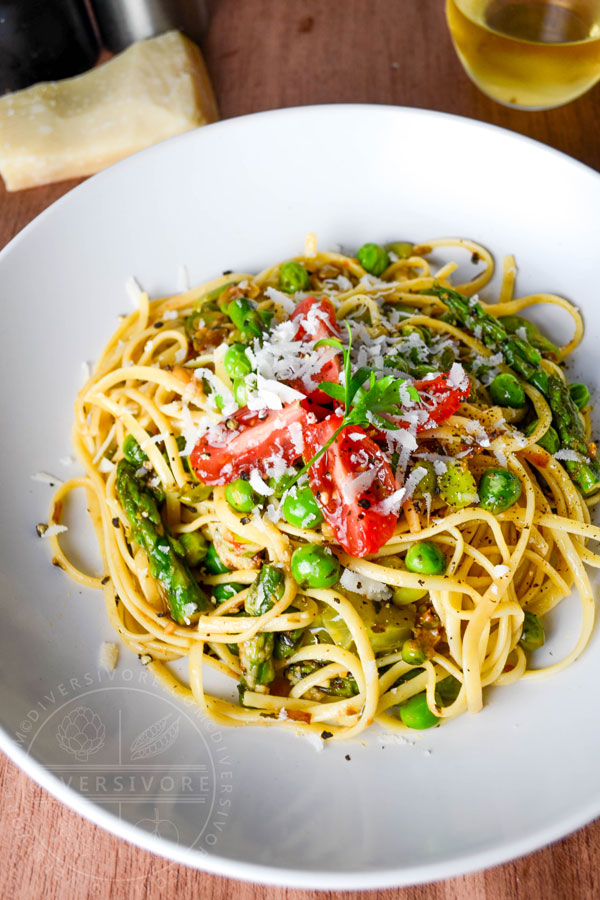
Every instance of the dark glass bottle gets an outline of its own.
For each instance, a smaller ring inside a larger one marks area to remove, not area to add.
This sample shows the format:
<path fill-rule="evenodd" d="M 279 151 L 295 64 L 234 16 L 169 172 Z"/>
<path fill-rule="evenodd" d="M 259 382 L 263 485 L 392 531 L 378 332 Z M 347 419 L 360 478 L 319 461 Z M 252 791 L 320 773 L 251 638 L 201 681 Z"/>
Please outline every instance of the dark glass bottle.
<path fill-rule="evenodd" d="M 0 93 L 16 90 L 41 81 L 55 80 L 78 74 L 92 67 L 98 58 L 99 48 L 93 27 L 84 0 L 0 0 Z"/>

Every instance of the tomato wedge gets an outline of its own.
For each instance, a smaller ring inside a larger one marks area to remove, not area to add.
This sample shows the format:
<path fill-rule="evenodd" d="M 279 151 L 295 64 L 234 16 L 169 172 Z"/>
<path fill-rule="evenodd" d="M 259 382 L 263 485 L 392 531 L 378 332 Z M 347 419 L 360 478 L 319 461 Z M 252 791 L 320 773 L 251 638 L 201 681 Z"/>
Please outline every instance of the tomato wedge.
<path fill-rule="evenodd" d="M 333 529 L 340 545 L 353 556 L 360 557 L 377 552 L 393 535 L 398 516 L 393 513 L 384 513 L 378 509 L 380 503 L 394 493 L 397 488 L 391 467 L 382 452 L 360 427 L 350 425 L 342 430 L 332 445 L 309 469 L 309 483 L 322 509 L 324 517 Z M 331 416 L 323 421 L 304 428 L 305 460 L 312 458 L 329 439 L 342 422 L 341 416 Z"/>
<path fill-rule="evenodd" d="M 395 416 L 390 418 L 394 423 L 404 428 L 410 427 L 410 413 L 416 411 L 427 413 L 427 418 L 421 416 L 421 421 L 417 422 L 416 431 L 420 432 L 434 427 L 443 422 L 457 411 L 461 403 L 470 395 L 470 383 L 466 379 L 464 386 L 458 387 L 448 384 L 448 373 L 442 373 L 429 380 L 418 380 L 413 382 L 414 386 L 420 394 L 426 394 L 420 401 L 404 414 L 404 420 Z M 373 425 L 369 425 L 366 429 L 367 436 L 382 446 L 387 447 L 387 438 L 385 432 Z M 402 415 L 402 411 L 399 407 L 398 416 Z"/>
<path fill-rule="evenodd" d="M 465 378 L 464 388 L 448 384 L 448 373 L 442 373 L 434 378 L 415 381 L 414 386 L 420 394 L 426 393 L 431 397 L 422 401 L 422 406 L 429 414 L 429 420 L 418 425 L 417 430 L 421 431 L 432 427 L 446 420 L 457 411 L 461 403 L 468 398 L 470 391 L 470 382 Z"/>
<path fill-rule="evenodd" d="M 252 469 L 257 469 L 264 475 L 272 457 L 282 458 L 289 466 L 302 454 L 302 431 L 315 418 L 299 403 L 292 403 L 279 410 L 257 412 L 244 407 L 208 431 L 195 445 L 190 456 L 190 462 L 198 478 L 207 485 L 226 485 Z"/>
<path fill-rule="evenodd" d="M 309 296 L 299 303 L 290 317 L 291 321 L 299 321 L 299 326 L 294 339 L 313 342 L 329 337 L 340 338 L 340 334 L 333 305 L 330 301 L 324 298 L 319 300 Z M 323 365 L 318 373 L 311 377 L 317 383 L 325 380 L 338 383 L 341 369 L 341 359 L 339 354 Z M 289 382 L 290 386 L 308 395 L 311 400 L 318 403 L 331 403 L 331 398 L 317 388 L 308 391 L 302 379 L 298 378 Z"/>

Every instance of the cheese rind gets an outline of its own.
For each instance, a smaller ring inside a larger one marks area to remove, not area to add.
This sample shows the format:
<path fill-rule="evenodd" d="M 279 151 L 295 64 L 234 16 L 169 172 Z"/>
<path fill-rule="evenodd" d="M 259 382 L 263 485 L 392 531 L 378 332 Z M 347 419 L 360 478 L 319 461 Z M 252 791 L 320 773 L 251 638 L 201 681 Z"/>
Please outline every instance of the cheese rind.
<path fill-rule="evenodd" d="M 82 75 L 56 82 L 42 83 L 0 98 L 0 170 L 9 191 L 92 174 L 137 150 L 177 134 L 214 121 L 219 117 L 210 80 L 201 54 L 196 45 L 180 33 L 174 31 L 136 44 L 106 63 Z"/>

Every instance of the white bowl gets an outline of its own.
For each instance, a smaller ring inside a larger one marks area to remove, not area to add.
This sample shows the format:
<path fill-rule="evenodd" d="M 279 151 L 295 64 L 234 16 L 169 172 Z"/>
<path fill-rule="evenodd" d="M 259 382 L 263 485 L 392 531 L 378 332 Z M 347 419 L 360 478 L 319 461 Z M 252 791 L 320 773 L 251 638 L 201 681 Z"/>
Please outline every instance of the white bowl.
<path fill-rule="evenodd" d="M 46 518 L 51 489 L 30 479 L 40 469 L 68 478 L 61 459 L 69 455 L 72 402 L 81 381 L 81 362 L 95 359 L 129 303 L 123 284 L 132 273 L 153 296 L 177 291 L 179 266 L 185 264 L 193 284 L 230 269 L 252 271 L 301 251 L 305 232 L 316 231 L 321 246 L 355 248 L 364 241 L 466 235 L 486 244 L 498 258 L 514 251 L 520 268 L 518 293 L 546 290 L 564 294 L 583 308 L 587 330 L 573 372 L 596 386 L 600 320 L 597 291 L 600 176 L 577 162 L 523 137 L 472 121 L 420 110 L 361 106 L 286 109 L 225 122 L 175 138 L 129 158 L 72 191 L 25 229 L 0 255 L 0 293 L 3 309 L 1 473 L 3 489 L 0 560 L 3 620 L 0 638 L 2 748 L 33 778 L 74 809 L 122 837 L 169 858 L 227 876 L 308 888 L 373 888 L 434 880 L 489 866 L 533 850 L 591 820 L 600 812 L 600 719 L 596 714 L 600 661 L 597 632 L 581 660 L 553 679 L 490 691 L 483 713 L 416 736 L 409 742 L 390 741 L 375 729 L 349 745 L 329 745 L 319 754 L 308 741 L 271 729 L 217 729 L 154 685 L 142 665 L 126 651 L 112 677 L 98 669 L 99 643 L 113 638 L 100 595 L 80 589 L 49 563 L 49 546 L 35 535 L 35 525 Z M 579 617 L 577 603 L 568 602 L 556 618 L 560 636 L 549 647 L 556 654 L 575 640 Z M 87 722 L 88 745 L 77 750 L 75 736 Z M 82 517 L 80 526 L 91 549 L 94 542 Z"/>

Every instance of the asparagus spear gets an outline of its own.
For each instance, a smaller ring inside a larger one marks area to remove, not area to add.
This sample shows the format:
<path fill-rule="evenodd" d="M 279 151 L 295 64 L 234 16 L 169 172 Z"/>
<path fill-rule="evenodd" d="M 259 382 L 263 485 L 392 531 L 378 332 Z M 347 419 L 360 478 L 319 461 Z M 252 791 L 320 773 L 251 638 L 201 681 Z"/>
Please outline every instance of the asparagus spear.
<path fill-rule="evenodd" d="M 517 315 L 499 316 L 499 320 L 509 334 L 516 334 L 520 329 L 524 329 L 529 343 L 543 355 L 547 355 L 557 362 L 561 359 L 559 348 L 542 334 L 532 321 Z"/>
<path fill-rule="evenodd" d="M 296 629 L 284 632 L 280 632 L 275 635 L 275 642 L 274 655 L 276 659 L 281 660 L 287 659 L 294 654 L 299 647 L 302 641 L 306 629 L 302 627 Z M 290 612 L 297 611 L 291 606 L 288 610 Z"/>
<path fill-rule="evenodd" d="M 239 657 L 243 675 L 240 684 L 242 697 L 244 688 L 253 689 L 258 685 L 267 685 L 274 680 L 275 672 L 273 661 L 274 633 L 260 632 L 252 638 L 241 643 L 239 649 Z M 283 596 L 285 584 L 283 570 L 266 564 L 262 569 L 257 579 L 253 582 L 245 601 L 246 614 L 256 616 L 264 615 Z"/>
<path fill-rule="evenodd" d="M 569 394 L 568 386 L 554 376 L 550 376 L 540 367 L 541 355 L 531 344 L 508 332 L 500 320 L 485 311 L 477 301 L 465 297 L 453 289 L 435 285 L 422 293 L 437 295 L 447 306 L 450 312 L 464 328 L 479 335 L 486 346 L 502 354 L 506 363 L 527 381 L 539 389 L 548 400 L 553 416 L 554 426 L 560 438 L 561 449 L 574 450 L 582 457 L 581 461 L 564 460 L 564 464 L 573 481 L 584 496 L 589 496 L 600 489 L 600 467 L 596 461 L 588 458 L 589 454 L 582 423 L 579 413 Z"/>
<path fill-rule="evenodd" d="M 136 468 L 124 459 L 118 463 L 116 482 L 117 496 L 130 524 L 132 538 L 144 551 L 147 557 L 150 574 L 162 587 L 173 619 L 180 624 L 188 624 L 200 612 L 210 609 L 210 603 L 193 576 L 187 564 L 181 556 L 176 542 L 168 533 L 161 518 L 155 497 L 142 481 L 136 478 Z"/>
<path fill-rule="evenodd" d="M 583 458 L 577 461 L 567 460 L 562 461 L 569 474 L 584 496 L 588 496 L 596 492 L 600 487 L 600 467 L 596 461 L 589 458 L 588 446 L 584 435 L 579 412 L 570 394 L 568 386 L 558 378 L 554 376 L 549 377 L 548 399 L 553 415 L 554 426 L 560 438 L 561 448 L 575 451 Z"/>
<path fill-rule="evenodd" d="M 326 697 L 348 698 L 354 696 L 358 693 L 358 687 L 355 680 L 352 676 L 339 676 L 329 679 L 329 686 L 320 686 L 311 690 L 312 696 L 316 699 L 322 699 Z M 323 663 L 316 661 L 310 661 L 293 664 L 286 669 L 286 676 L 291 683 L 295 684 L 312 673 L 323 667 Z"/>
<path fill-rule="evenodd" d="M 484 310 L 480 303 L 449 288 L 435 285 L 422 293 L 435 294 L 444 302 L 457 321 L 468 330 L 478 335 L 484 344 L 489 348 L 502 353 L 507 364 L 527 381 L 536 387 L 546 396 L 548 388 L 548 375 L 540 368 L 541 354 L 531 344 L 508 332 L 500 320 Z"/>

